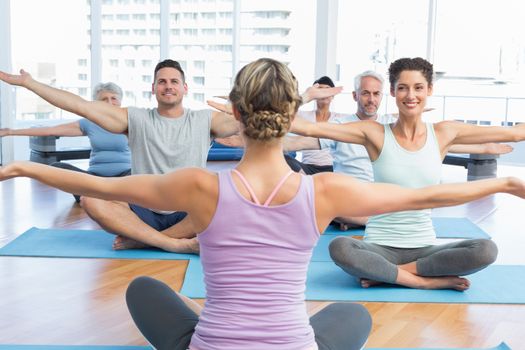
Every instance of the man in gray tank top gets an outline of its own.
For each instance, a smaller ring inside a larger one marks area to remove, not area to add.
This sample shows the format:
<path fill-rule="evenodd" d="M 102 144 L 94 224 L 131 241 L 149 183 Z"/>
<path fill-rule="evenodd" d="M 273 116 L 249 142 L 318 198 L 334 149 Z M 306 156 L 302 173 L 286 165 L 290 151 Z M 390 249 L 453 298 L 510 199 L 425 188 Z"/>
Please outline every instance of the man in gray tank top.
<path fill-rule="evenodd" d="M 128 135 L 132 159 L 132 174 L 161 174 L 184 167 L 205 167 L 211 138 L 231 136 L 239 131 L 239 126 L 234 117 L 228 114 L 209 110 L 195 111 L 183 107 L 182 101 L 188 90 L 184 73 L 179 63 L 169 59 L 161 62 L 155 67 L 152 91 L 157 100 L 157 108 L 149 109 L 131 108 L 122 108 L 101 102 L 87 101 L 74 94 L 38 82 L 22 69 L 20 75 L 2 74 L 3 80 L 10 84 L 25 87 L 55 106 L 82 116 L 109 131 Z M 174 252 L 195 252 L 199 246 L 189 220 L 183 220 L 186 214 L 181 212 L 169 213 L 140 207 L 126 203 L 83 197 L 81 203 L 88 215 L 105 230 L 118 236 L 113 243 L 113 249 L 125 249 L 152 246 Z M 175 230 L 173 226 L 180 222 Z"/>

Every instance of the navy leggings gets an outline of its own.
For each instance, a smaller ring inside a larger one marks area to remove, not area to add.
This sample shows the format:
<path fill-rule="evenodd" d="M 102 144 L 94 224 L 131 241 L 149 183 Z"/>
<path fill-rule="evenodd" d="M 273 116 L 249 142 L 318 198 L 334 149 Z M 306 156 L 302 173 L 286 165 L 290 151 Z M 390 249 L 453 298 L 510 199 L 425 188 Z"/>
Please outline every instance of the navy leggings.
<path fill-rule="evenodd" d="M 126 295 L 127 305 L 133 319 L 138 328 L 151 345 L 159 350 L 187 350 L 198 321 L 198 317 L 171 288 L 162 282 L 149 277 L 137 277 L 129 286 Z M 310 322 L 315 334 L 315 339 L 320 350 L 357 350 L 363 348 L 371 329 L 371 318 L 367 310 L 361 304 L 345 303 L 333 303 L 311 317 Z"/>

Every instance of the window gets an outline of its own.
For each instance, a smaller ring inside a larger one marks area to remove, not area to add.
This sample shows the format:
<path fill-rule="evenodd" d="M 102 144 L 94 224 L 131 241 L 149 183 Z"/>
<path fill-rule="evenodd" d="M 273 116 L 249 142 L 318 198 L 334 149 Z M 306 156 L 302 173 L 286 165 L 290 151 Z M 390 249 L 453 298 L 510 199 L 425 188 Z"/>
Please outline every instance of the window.
<path fill-rule="evenodd" d="M 206 28 L 201 30 L 203 35 L 207 36 L 211 36 L 215 35 L 216 31 L 215 29 Z"/>
<path fill-rule="evenodd" d="M 90 7 L 85 0 L 57 0 L 50 2 L 35 0 L 19 0 L 10 2 L 12 65 L 15 69 L 23 68 L 32 74 L 35 79 L 47 84 L 76 93 L 82 88 L 90 85 L 90 78 L 86 71 L 90 56 L 88 31 L 90 24 L 87 19 L 90 12 Z M 60 119 L 79 118 L 75 115 L 54 107 L 28 90 L 16 88 L 16 119 Z M 27 31 L 27 23 L 38 30 Z M 79 79 L 83 80 L 79 87 Z"/>
<path fill-rule="evenodd" d="M 131 106 L 144 107 L 151 106 L 149 91 L 151 87 L 152 78 L 148 79 L 143 77 L 151 77 L 154 64 L 160 60 L 160 7 L 157 1 L 152 2 L 148 0 L 141 1 L 131 0 L 132 5 L 127 7 L 116 6 L 102 7 L 102 15 L 113 14 L 120 20 L 116 23 L 102 22 L 102 30 L 116 30 L 118 35 L 112 36 L 102 34 L 102 81 L 113 81 L 134 96 L 127 99 L 126 103 Z M 147 91 L 147 96 L 142 92 Z"/>
<path fill-rule="evenodd" d="M 203 93 L 194 93 L 193 95 L 193 99 L 200 102 L 204 102 L 205 96 Z"/>
<path fill-rule="evenodd" d="M 308 86 L 314 79 L 316 22 L 317 0 L 304 0 L 302 1 L 280 1 L 278 7 L 273 4 L 253 6 L 250 2 L 241 1 L 240 36 L 240 62 L 241 66 L 260 57 L 268 57 L 284 62 L 289 62 L 289 66 L 297 78 L 300 85 Z M 232 29 L 224 28 L 225 34 Z M 312 38 L 306 41 L 302 38 Z"/>
<path fill-rule="evenodd" d="M 202 12 L 201 15 L 202 19 L 207 20 L 214 20 L 216 17 L 216 13 L 214 12 Z"/>
<path fill-rule="evenodd" d="M 385 78 L 389 64 L 400 57 L 426 57 L 427 45 L 427 31 L 428 1 L 404 0 L 402 4 L 396 1 L 380 0 L 371 2 L 338 1 L 337 54 L 336 60 L 340 68 L 339 81 L 347 82 L 352 86 L 353 78 L 358 74 L 366 70 L 373 70 L 383 74 Z M 397 111 L 395 103 L 388 93 L 384 98 L 380 107 L 380 113 L 389 113 Z M 338 100 L 340 111 L 355 111 L 356 105 L 350 96 Z M 370 25 L 370 13 L 374 14 L 374 25 Z"/>
<path fill-rule="evenodd" d="M 133 20 L 143 21 L 146 20 L 146 15 L 144 14 L 133 14 Z"/>
<path fill-rule="evenodd" d="M 193 82 L 197 85 L 203 86 L 205 83 L 205 78 L 203 77 L 193 77 Z"/>
<path fill-rule="evenodd" d="M 220 28 L 219 30 L 219 34 L 222 35 L 228 36 L 232 36 L 233 32 L 233 30 L 228 28 L 224 29 L 226 28 Z"/>
<path fill-rule="evenodd" d="M 196 70 L 203 71 L 205 67 L 205 61 L 194 61 L 194 66 Z"/>

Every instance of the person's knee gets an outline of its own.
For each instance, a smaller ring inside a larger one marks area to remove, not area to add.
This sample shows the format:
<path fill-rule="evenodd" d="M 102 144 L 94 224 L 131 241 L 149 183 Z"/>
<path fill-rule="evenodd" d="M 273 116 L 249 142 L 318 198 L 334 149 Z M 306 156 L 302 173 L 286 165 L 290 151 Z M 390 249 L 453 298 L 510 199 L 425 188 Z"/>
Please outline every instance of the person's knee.
<path fill-rule="evenodd" d="M 341 236 L 333 239 L 330 243 L 328 248 L 330 255 L 334 262 L 339 263 L 348 264 L 351 257 L 351 250 L 355 247 L 350 238 Z"/>
<path fill-rule="evenodd" d="M 80 205 L 92 219 L 100 219 L 108 216 L 111 212 L 111 204 L 113 203 L 103 200 L 89 197 L 81 196 L 80 199 Z"/>
<path fill-rule="evenodd" d="M 372 320 L 369 312 L 364 306 L 354 303 L 334 303 L 329 305 L 312 317 L 312 325 L 316 333 L 316 340 L 320 346 L 320 348 L 327 349 L 361 349 L 366 342 L 370 333 L 372 326 Z"/>
<path fill-rule="evenodd" d="M 156 280 L 150 277 L 146 276 L 141 276 L 134 279 L 128 286 L 126 293 L 126 299 L 128 306 L 134 302 L 135 300 L 139 300 L 143 299 L 144 291 L 148 289 Z"/>
<path fill-rule="evenodd" d="M 479 240 L 479 250 L 477 255 L 478 259 L 483 260 L 479 264 L 485 265 L 489 265 L 495 262 L 497 258 L 498 254 L 498 248 L 496 244 L 491 240 L 487 239 L 483 240 Z"/>

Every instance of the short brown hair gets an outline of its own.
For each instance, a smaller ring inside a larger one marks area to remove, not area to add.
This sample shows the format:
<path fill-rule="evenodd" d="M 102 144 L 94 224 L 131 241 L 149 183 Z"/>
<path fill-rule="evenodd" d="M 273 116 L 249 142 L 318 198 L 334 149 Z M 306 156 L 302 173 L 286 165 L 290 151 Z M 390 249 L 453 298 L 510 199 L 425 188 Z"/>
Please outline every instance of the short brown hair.
<path fill-rule="evenodd" d="M 156 79 L 156 75 L 159 70 L 163 68 L 173 68 L 179 71 L 180 72 L 182 77 L 183 83 L 185 82 L 185 74 L 179 62 L 174 60 L 168 59 L 162 61 L 157 64 L 154 70 L 154 76 Z"/>
<path fill-rule="evenodd" d="M 426 60 L 420 57 L 414 58 L 402 58 L 392 62 L 388 70 L 389 74 L 389 81 L 392 89 L 399 79 L 401 72 L 406 71 L 417 71 L 421 72 L 427 81 L 428 85 L 432 85 L 433 79 L 433 65 Z"/>

